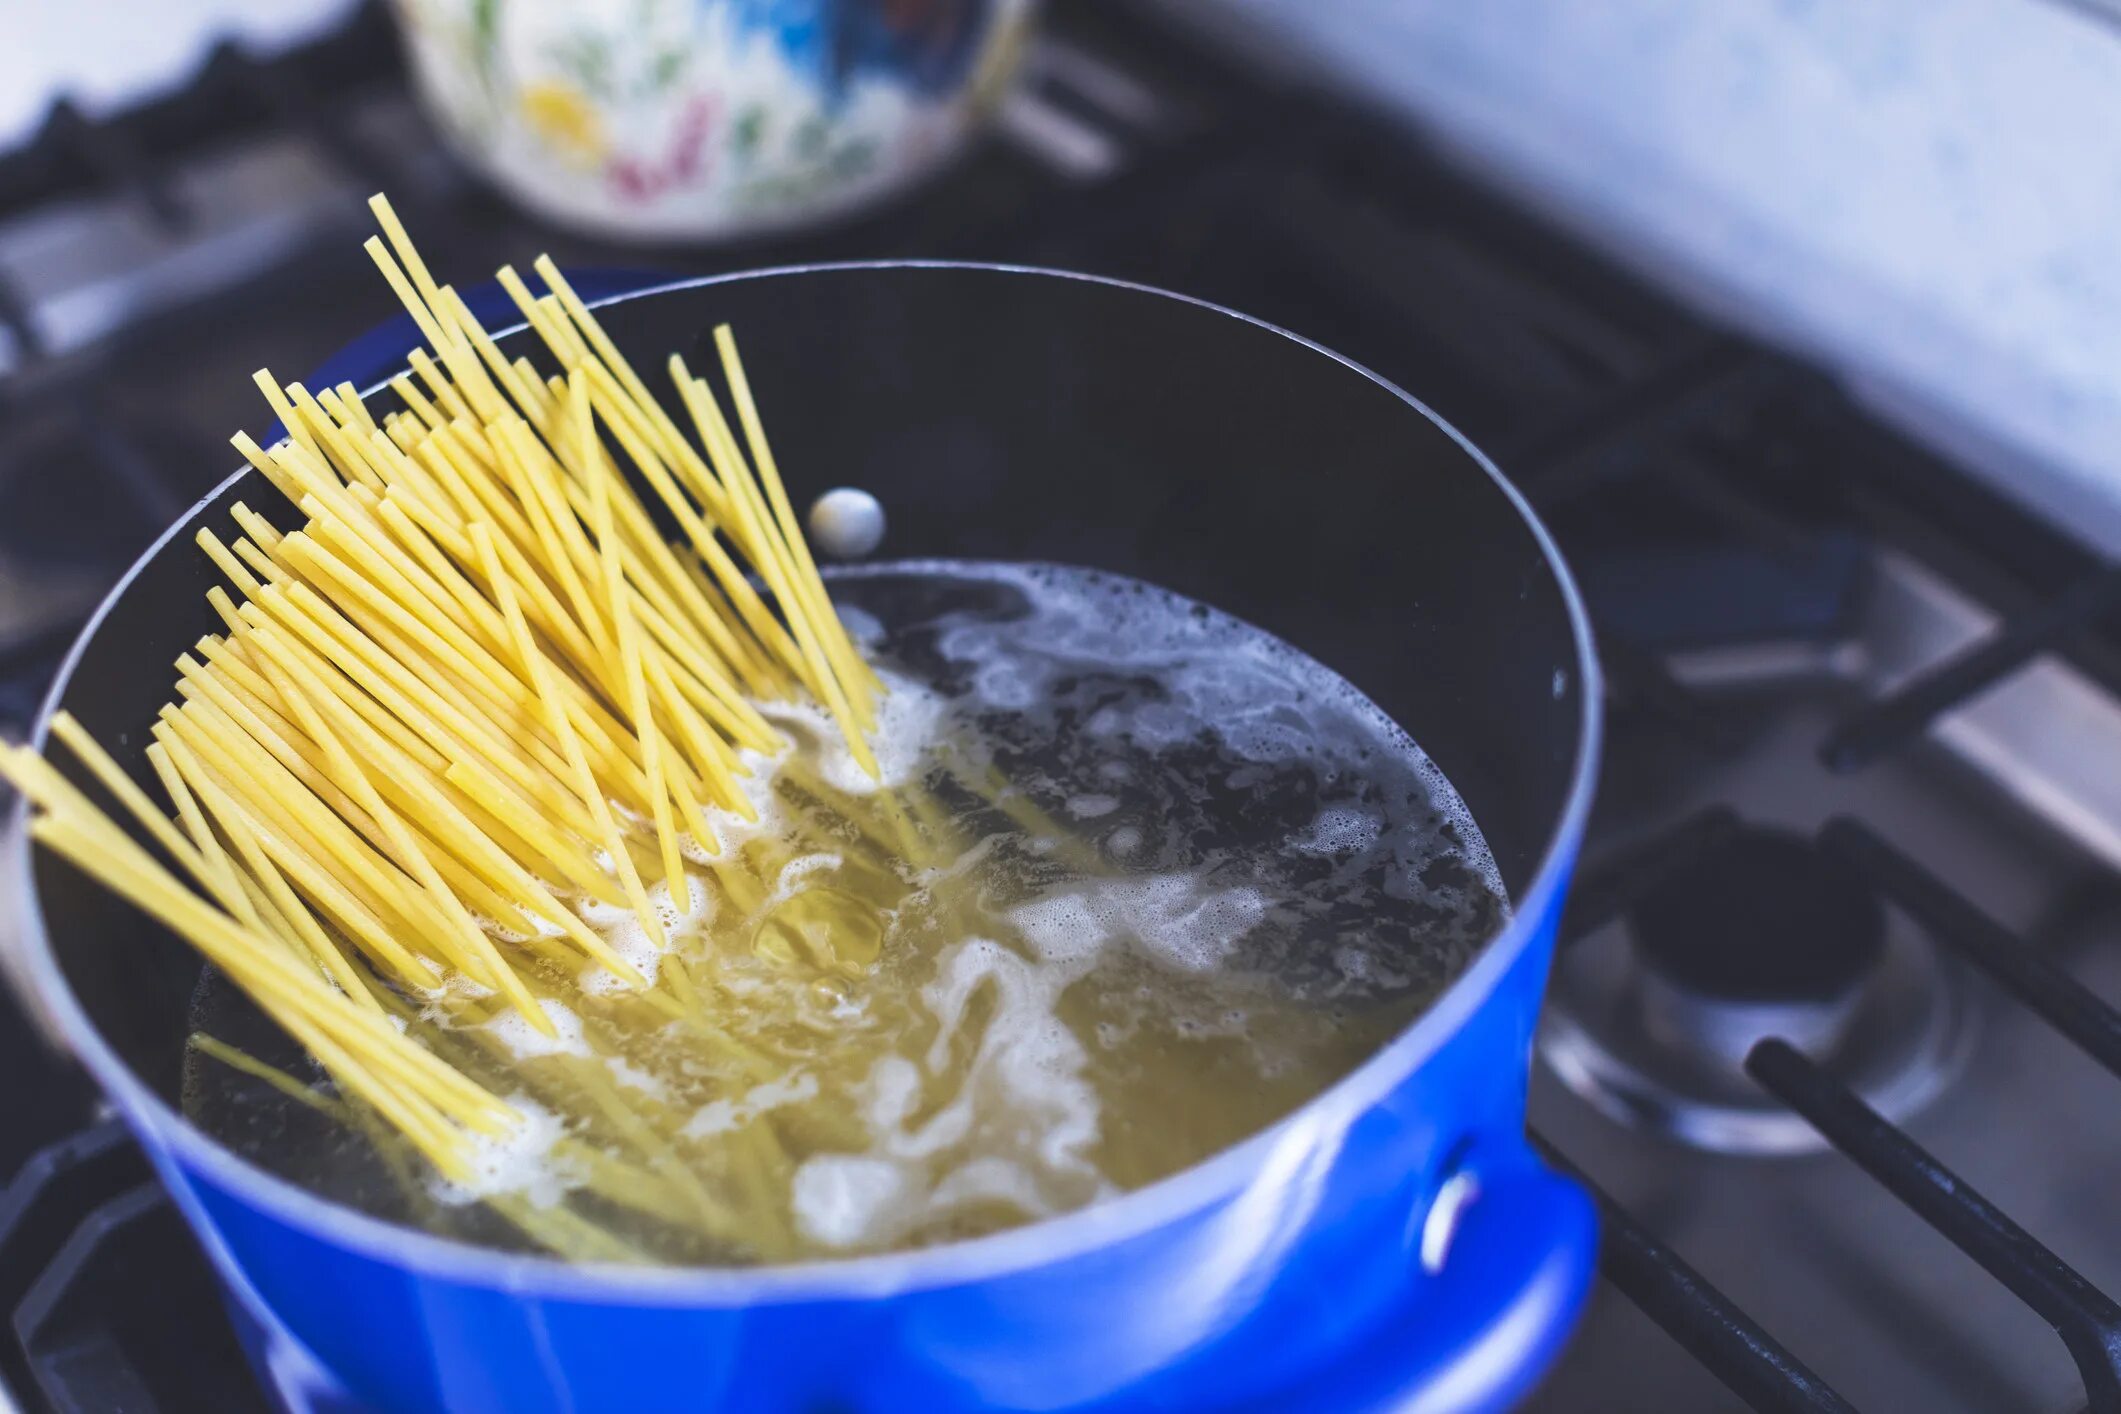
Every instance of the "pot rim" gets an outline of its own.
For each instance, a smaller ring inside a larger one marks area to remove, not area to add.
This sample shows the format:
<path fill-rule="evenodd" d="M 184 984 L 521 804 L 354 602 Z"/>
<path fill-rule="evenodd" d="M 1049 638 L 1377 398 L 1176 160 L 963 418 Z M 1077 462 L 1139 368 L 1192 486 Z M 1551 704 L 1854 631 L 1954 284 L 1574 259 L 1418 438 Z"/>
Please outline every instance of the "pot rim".
<path fill-rule="evenodd" d="M 1061 1261 L 1149 1232 L 1235 1192 L 1294 1128 L 1352 1122 L 1419 1067 L 1482 1006 L 1555 907 L 1585 831 L 1603 730 L 1601 679 L 1589 620 L 1576 584 L 1545 526 L 1522 495 L 1485 454 L 1420 400 L 1368 368 L 1290 330 L 1207 300 L 1117 278 L 1022 264 L 936 260 L 875 260 L 796 264 L 667 282 L 594 302 L 596 308 L 732 282 L 854 271 L 941 270 L 1085 282 L 1190 304 L 1292 341 L 1383 387 L 1447 435 L 1512 504 L 1553 573 L 1570 622 L 1582 703 L 1568 793 L 1533 876 L 1506 925 L 1429 1007 L 1349 1074 L 1262 1131 L 1146 1187 L 1020 1227 L 933 1247 L 749 1268 L 655 1268 L 501 1251 L 403 1226 L 328 1200 L 243 1158 L 192 1125 L 137 1076 L 101 1036 L 65 980 L 49 938 L 36 889 L 24 800 L 16 803 L 5 863 L 22 904 L 24 970 L 71 1048 L 147 1146 L 279 1222 L 370 1259 L 429 1277 L 539 1299 L 586 1303 L 717 1307 L 885 1296 L 974 1282 Z M 30 744 L 39 751 L 80 659 L 111 610 L 142 570 L 249 471 L 246 466 L 218 483 L 148 547 L 102 600 L 65 656 L 38 713 Z"/>

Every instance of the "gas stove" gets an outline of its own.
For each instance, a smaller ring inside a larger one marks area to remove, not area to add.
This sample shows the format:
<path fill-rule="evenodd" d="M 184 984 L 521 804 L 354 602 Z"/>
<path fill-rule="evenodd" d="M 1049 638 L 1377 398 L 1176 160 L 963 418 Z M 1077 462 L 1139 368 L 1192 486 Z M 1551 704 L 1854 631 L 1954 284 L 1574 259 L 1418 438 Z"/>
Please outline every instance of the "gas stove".
<path fill-rule="evenodd" d="M 1118 2 L 1059 6 L 991 136 L 950 173 L 887 209 L 812 236 L 654 257 L 671 274 L 853 257 L 952 256 L 1090 269 L 1210 297 L 1318 339 L 1415 392 L 1496 457 L 1552 524 L 1586 587 L 1609 671 L 1614 726 L 1590 848 L 1539 1037 L 1531 1123 L 1550 1159 L 1595 1186 L 1605 1226 L 1601 1286 L 1534 1409 L 2121 1409 L 2121 1261 L 2109 1217 L 2121 1170 L 2121 886 L 2121 572 L 1862 413 L 1828 375 L 1736 337 L 1616 270 L 1379 118 L 1285 86 Z M 181 91 L 105 122 L 59 111 L 29 150 L 0 156 L 0 732 L 18 735 L 86 610 L 151 536 L 227 470 L 226 433 L 257 421 L 247 375 L 260 364 L 303 375 L 378 318 L 371 278 L 349 260 L 368 191 L 388 188 L 441 267 L 480 271 L 545 250 L 581 270 L 643 262 L 523 219 L 445 158 L 407 93 L 386 22 L 372 7 L 341 32 L 267 63 L 228 50 Z M 13 1083 L 0 1150 L 1 1403 L 30 1411 L 267 1409 L 194 1243 L 131 1145 L 69 1065 L 20 1024 L 0 1029 Z"/>

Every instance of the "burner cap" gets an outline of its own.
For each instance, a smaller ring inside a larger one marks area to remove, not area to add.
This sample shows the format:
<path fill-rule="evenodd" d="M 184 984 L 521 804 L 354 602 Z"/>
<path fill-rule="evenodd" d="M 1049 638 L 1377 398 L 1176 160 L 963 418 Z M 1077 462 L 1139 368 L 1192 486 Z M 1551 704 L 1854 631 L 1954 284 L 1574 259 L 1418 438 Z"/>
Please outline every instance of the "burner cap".
<path fill-rule="evenodd" d="M 1546 1063 L 1568 1087 L 1613 1117 L 1708 1149 L 1755 1153 L 1797 1152 L 1824 1146 L 1815 1129 L 1769 1096 L 1742 1068 L 1747 1053 L 1766 1036 L 1780 1037 L 1804 1052 L 1890 1119 L 1906 1117 L 1937 1092 L 1963 1052 L 1965 1029 L 1956 973 L 1918 929 L 1894 923 L 1861 871 L 1794 832 L 1755 826 L 1738 829 L 1659 881 L 1626 913 L 1625 927 L 1604 929 L 1558 957 L 1539 1044 Z"/>
<path fill-rule="evenodd" d="M 1885 951 L 1885 911 L 1865 878 L 1849 863 L 1818 848 L 1810 839 L 1785 830 L 1746 826 L 1733 832 L 1652 889 L 1628 914 L 1639 959 L 1674 986 L 1716 1001 L 1739 1003 L 1829 1003 L 1844 998 L 1874 971 Z"/>

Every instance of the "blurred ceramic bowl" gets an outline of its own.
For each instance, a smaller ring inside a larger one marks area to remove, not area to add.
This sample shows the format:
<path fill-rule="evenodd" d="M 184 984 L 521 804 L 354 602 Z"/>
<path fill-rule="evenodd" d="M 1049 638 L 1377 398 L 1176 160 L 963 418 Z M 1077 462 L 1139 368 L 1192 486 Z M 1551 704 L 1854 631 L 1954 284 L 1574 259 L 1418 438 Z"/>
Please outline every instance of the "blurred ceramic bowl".
<path fill-rule="evenodd" d="M 957 149 L 999 99 L 1023 46 L 1037 0 L 394 0 L 417 85 L 434 117 L 464 158 L 526 207 L 555 221 L 612 238 L 669 241 L 725 237 L 819 220 L 887 195 L 926 174 Z"/>

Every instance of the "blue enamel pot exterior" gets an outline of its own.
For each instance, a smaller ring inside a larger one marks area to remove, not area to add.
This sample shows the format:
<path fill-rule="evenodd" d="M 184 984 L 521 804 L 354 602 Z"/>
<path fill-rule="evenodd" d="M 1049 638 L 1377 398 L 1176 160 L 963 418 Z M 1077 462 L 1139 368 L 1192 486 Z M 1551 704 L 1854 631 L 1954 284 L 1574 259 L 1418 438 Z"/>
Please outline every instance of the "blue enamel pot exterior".
<path fill-rule="evenodd" d="M 1506 1408 L 1557 1352 L 1591 1275 L 1595 1233 L 1588 1199 L 1533 1158 L 1522 1135 L 1527 1063 L 1565 885 L 1581 839 L 1597 751 L 1599 692 L 1587 625 L 1568 575 L 1526 504 L 1487 461 L 1407 394 L 1295 336 L 1198 301 L 1097 278 L 995 267 L 893 264 L 816 267 L 645 289 L 603 307 L 613 337 L 646 369 L 727 318 L 736 325 L 799 502 L 836 483 L 876 490 L 893 516 L 891 555 L 1057 560 L 1133 574 L 1225 608 L 1295 643 L 1357 684 L 1416 737 L 1473 808 L 1515 902 L 1512 919 L 1432 1008 L 1352 1074 L 1268 1131 L 1151 1187 L 1059 1219 L 938 1249 L 755 1271 L 579 1267 L 437 1239 L 324 1201 L 222 1148 L 180 1117 L 176 1072 L 198 963 L 180 944 L 15 836 L 31 980 L 46 1011 L 125 1116 L 216 1262 L 266 1382 L 295 1408 L 526 1414 L 567 1411 L 1344 1410 Z M 212 626 L 192 531 L 238 499 L 271 505 L 273 492 L 248 471 L 229 479 L 148 552 L 99 612 L 66 662 L 46 710 L 70 709 L 133 770 L 177 652 Z M 331 376 L 387 373 L 411 338 L 393 329 L 359 350 Z"/>

